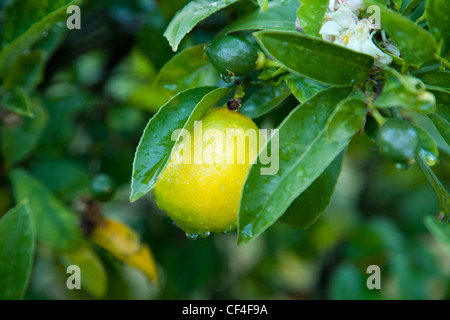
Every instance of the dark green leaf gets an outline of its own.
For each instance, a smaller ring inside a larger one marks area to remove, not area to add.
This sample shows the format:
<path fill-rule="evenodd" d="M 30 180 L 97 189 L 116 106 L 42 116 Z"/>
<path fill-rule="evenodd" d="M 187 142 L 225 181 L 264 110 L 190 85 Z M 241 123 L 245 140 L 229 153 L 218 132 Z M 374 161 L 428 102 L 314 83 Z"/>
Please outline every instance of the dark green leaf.
<path fill-rule="evenodd" d="M 287 85 L 283 83 L 277 86 L 272 85 L 266 86 L 253 93 L 249 98 L 243 105 L 241 112 L 245 115 L 253 119 L 261 116 L 267 113 L 282 103 L 291 93 Z"/>
<path fill-rule="evenodd" d="M 330 121 L 337 111 L 337 105 L 350 94 L 350 88 L 331 88 L 318 93 L 309 100 L 298 106 L 288 115 L 278 128 L 279 148 L 276 143 L 277 139 L 272 137 L 260 152 L 257 163 L 252 166 L 244 186 L 240 204 L 238 223 L 238 243 L 242 244 L 251 240 L 259 235 L 276 221 L 296 198 L 314 182 L 336 157 L 340 153 L 345 149 L 350 141 L 334 142 L 329 142 L 327 138 L 327 132 Z M 277 168 L 276 163 L 271 163 L 271 168 L 267 168 L 261 161 L 268 163 L 263 155 L 270 154 L 273 160 L 278 158 L 278 149 L 280 150 L 278 170 L 272 170 Z"/>
<path fill-rule="evenodd" d="M 450 1 L 446 0 L 428 0 L 426 3 L 426 15 L 428 24 L 431 32 L 435 39 L 438 40 L 442 38 L 445 42 L 446 52 L 450 49 Z"/>
<path fill-rule="evenodd" d="M 430 72 L 416 75 L 416 77 L 420 79 L 427 85 L 437 89 L 440 88 L 450 90 L 450 71 L 434 71 Z"/>
<path fill-rule="evenodd" d="M 10 89 L 4 91 L 1 97 L 1 106 L 5 109 L 16 113 L 24 116 L 33 117 L 32 106 L 31 108 L 31 103 L 28 96 L 21 87 L 13 87 Z"/>
<path fill-rule="evenodd" d="M 32 217 L 27 202 L 22 202 L 14 208 L 7 212 L 0 220 L 0 300 L 9 300 L 22 298 L 27 286 L 31 272 L 35 247 L 35 230 Z"/>
<path fill-rule="evenodd" d="M 170 158 L 171 152 L 179 137 L 172 139 L 173 132 L 177 129 L 186 128 L 190 128 L 196 120 L 200 119 L 202 115 L 230 92 L 227 88 L 204 87 L 199 87 L 186 90 L 176 95 L 162 107 L 149 122 L 143 133 L 134 158 L 130 200 L 135 201 L 152 189 L 157 180 Z"/>
<path fill-rule="evenodd" d="M 295 199 L 280 219 L 280 221 L 294 227 L 304 229 L 312 225 L 327 208 L 331 200 L 342 166 L 344 155 L 343 151 L 308 188 Z"/>
<path fill-rule="evenodd" d="M 425 224 L 429 230 L 433 235 L 436 239 L 438 241 L 444 245 L 450 253 L 450 223 L 443 221 L 438 220 L 434 217 L 430 216 L 426 216 L 424 219 Z"/>
<path fill-rule="evenodd" d="M 380 22 L 382 27 L 393 41 L 395 45 L 399 50 L 403 58 L 409 63 L 421 65 L 433 58 L 433 56 L 437 50 L 437 44 L 431 34 L 409 19 L 396 12 L 389 9 L 370 0 L 365 0 L 366 6 L 377 5 L 380 9 Z"/>
<path fill-rule="evenodd" d="M 14 169 L 11 174 L 14 196 L 17 202 L 27 199 L 35 221 L 36 225 L 38 240 L 53 247 L 58 250 L 65 251 L 73 250 L 79 243 L 81 236 L 77 217 L 64 207 L 62 203 L 51 194 L 43 184 L 31 175 L 20 169 Z"/>
<path fill-rule="evenodd" d="M 263 12 L 259 9 L 245 16 L 236 20 L 223 29 L 220 33 L 221 34 L 229 33 L 244 30 L 257 30 L 261 29 L 268 30 L 275 30 L 296 31 L 295 23 L 296 17 L 296 12 L 299 6 L 298 1 L 296 0 L 289 0 L 287 1 L 271 1 L 266 11 Z"/>
<path fill-rule="evenodd" d="M 207 59 L 204 50 L 204 45 L 198 45 L 182 51 L 174 56 L 160 71 L 152 86 L 157 90 L 160 90 L 166 97 L 168 99 L 177 93 L 193 87 L 204 86 L 214 84 L 220 80 L 220 77 L 218 73 L 212 66 Z"/>
<path fill-rule="evenodd" d="M 77 265 L 82 271 L 82 285 L 81 289 L 87 292 L 95 298 L 102 298 L 106 292 L 107 286 L 107 277 L 104 266 L 99 258 L 87 243 L 83 241 L 76 251 L 62 254 L 60 257 L 65 268 L 71 265 Z"/>
<path fill-rule="evenodd" d="M 208 0 L 193 0 L 187 4 L 184 8 L 177 13 L 168 26 L 163 35 L 168 39 L 169 43 L 174 51 L 177 51 L 179 44 L 186 34 L 190 32 L 198 23 L 216 12 L 240 0 L 216 0 L 212 1 Z"/>
<path fill-rule="evenodd" d="M 88 174 L 86 167 L 79 163 L 73 160 L 64 158 L 60 158 L 57 160 L 33 162 L 32 169 L 32 173 L 39 179 L 45 182 L 45 184 L 51 193 L 64 200 L 72 200 L 74 196 L 79 194 L 84 191 L 88 190 L 90 185 L 91 179 Z M 61 179 L 61 172 L 64 172 L 64 179 Z"/>
<path fill-rule="evenodd" d="M 2 153 L 6 167 L 10 167 L 14 164 L 19 162 L 26 158 L 36 147 L 47 124 L 48 120 L 48 115 L 46 111 L 39 103 L 35 103 L 34 108 L 34 118 L 22 118 L 18 124 L 8 124 L 2 125 L 0 129 L 1 135 Z"/>
<path fill-rule="evenodd" d="M 81 0 L 33 1 L 22 0 L 15 1 L 13 5 L 9 6 L 6 14 L 6 18 L 3 24 L 2 45 L 2 51 L 0 51 L 0 77 L 2 76 L 6 68 L 13 64 L 19 53 L 29 50 L 34 43 L 48 35 L 49 30 L 56 24 L 61 28 L 65 28 L 64 22 L 67 17 L 66 9 L 70 5 L 78 4 Z"/>
<path fill-rule="evenodd" d="M 435 90 L 433 89 L 429 91 L 432 92 L 435 97 L 436 101 L 436 113 L 443 117 L 446 121 L 450 122 L 450 92 L 445 90 Z"/>
<path fill-rule="evenodd" d="M 285 76 L 284 75 L 283 79 L 289 87 L 291 91 L 296 98 L 299 102 L 303 102 L 311 98 L 312 96 L 326 88 L 324 85 L 320 84 L 313 80 L 303 77 L 292 74 L 289 74 Z"/>
<path fill-rule="evenodd" d="M 27 55 L 21 54 L 20 56 L 15 62 L 5 75 L 3 84 L 5 88 L 10 89 L 16 86 L 22 87 L 25 91 L 29 92 L 40 82 L 42 75 L 44 64 L 44 55 L 42 51 L 34 51 Z"/>
<path fill-rule="evenodd" d="M 300 0 L 300 7 L 297 12 L 298 17 L 300 25 L 305 33 L 310 36 L 318 37 L 320 29 L 321 29 L 327 7 L 329 3 L 329 0 Z"/>
<path fill-rule="evenodd" d="M 402 0 L 400 12 L 404 15 L 408 13 L 417 6 L 425 0 Z"/>
<path fill-rule="evenodd" d="M 433 122 L 441 135 L 447 144 L 448 145 L 450 146 L 450 123 L 442 117 L 439 115 L 434 113 L 429 115 L 430 118 Z"/>
<path fill-rule="evenodd" d="M 301 75 L 326 83 L 342 85 L 361 83 L 366 79 L 370 72 L 374 61 L 372 57 L 367 55 L 358 53 L 334 44 L 318 39 L 309 38 L 298 33 L 284 32 L 270 32 L 263 31 L 253 34 L 265 52 L 279 62 L 287 69 L 297 74 Z"/>

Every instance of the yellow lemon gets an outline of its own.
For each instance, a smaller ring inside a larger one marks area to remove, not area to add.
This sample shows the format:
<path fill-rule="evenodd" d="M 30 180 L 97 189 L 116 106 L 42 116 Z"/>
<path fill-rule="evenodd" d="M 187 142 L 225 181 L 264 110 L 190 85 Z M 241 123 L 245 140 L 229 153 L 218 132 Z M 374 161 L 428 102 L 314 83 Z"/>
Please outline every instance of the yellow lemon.
<path fill-rule="evenodd" d="M 241 190 L 252 162 L 256 157 L 260 147 L 265 141 L 255 123 L 249 118 L 236 111 L 231 111 L 226 108 L 217 108 L 207 112 L 201 120 L 194 125 L 194 129 L 182 135 L 182 140 L 177 145 L 167 166 L 159 178 L 154 188 L 153 193 L 158 207 L 166 211 L 169 217 L 189 236 L 194 238 L 198 235 L 207 236 L 211 232 L 221 232 L 233 230 L 236 226 Z"/>

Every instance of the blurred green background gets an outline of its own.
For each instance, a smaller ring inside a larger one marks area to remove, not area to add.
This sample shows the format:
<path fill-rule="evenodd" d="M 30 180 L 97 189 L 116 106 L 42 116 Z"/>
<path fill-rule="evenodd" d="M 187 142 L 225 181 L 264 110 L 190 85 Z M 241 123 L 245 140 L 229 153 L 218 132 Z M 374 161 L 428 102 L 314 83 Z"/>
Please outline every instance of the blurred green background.
<path fill-rule="evenodd" d="M 155 205 L 150 195 L 132 204 L 128 203 L 131 169 L 135 150 L 146 123 L 168 98 L 151 86 L 159 70 L 174 54 L 162 34 L 174 13 L 189 1 L 184 0 L 132 1 L 100 0 L 85 2 L 82 6 L 82 29 L 70 31 L 57 25 L 35 46 L 44 50 L 49 56 L 44 70 L 37 70 L 42 76 L 39 86 L 29 94 L 36 118 L 30 119 L 2 111 L 1 128 L 3 157 L 0 164 L 0 216 L 15 205 L 7 173 L 12 164 L 25 168 L 40 180 L 70 208 L 82 196 L 88 194 L 92 178 L 100 173 L 109 175 L 117 186 L 112 200 L 102 205 L 104 215 L 127 224 L 137 231 L 150 246 L 157 261 L 161 278 L 161 289 L 157 290 L 139 271 L 121 263 L 99 248 L 95 248 L 105 267 L 108 279 L 108 287 L 104 299 L 450 299 L 450 253 L 432 237 L 422 221 L 426 215 L 435 215 L 438 210 L 437 198 L 416 165 L 402 172 L 379 156 L 375 143 L 363 133 L 353 141 L 346 155 L 343 170 L 330 207 L 315 224 L 306 230 L 297 230 L 278 222 L 260 237 L 246 245 L 237 248 L 235 234 L 213 235 L 206 239 L 190 240 Z M 32 278 L 25 299 L 91 299 L 90 295 L 82 290 L 66 290 L 67 274 L 59 256 L 53 249 L 38 244 Z M 215 34 L 234 18 L 233 10 L 224 10 L 201 23 L 183 41 L 179 50 L 211 40 Z M 368 290 L 366 286 L 366 268 L 374 264 L 381 267 L 381 290 Z M 276 124 L 280 118 L 296 105 L 295 99 L 289 99 L 284 105 L 257 122 L 261 124 Z M 442 152 L 440 164 L 433 169 L 446 185 L 450 182 L 449 155 Z M 0 1 L 0 8 L 5 8 L 9 1 Z"/>

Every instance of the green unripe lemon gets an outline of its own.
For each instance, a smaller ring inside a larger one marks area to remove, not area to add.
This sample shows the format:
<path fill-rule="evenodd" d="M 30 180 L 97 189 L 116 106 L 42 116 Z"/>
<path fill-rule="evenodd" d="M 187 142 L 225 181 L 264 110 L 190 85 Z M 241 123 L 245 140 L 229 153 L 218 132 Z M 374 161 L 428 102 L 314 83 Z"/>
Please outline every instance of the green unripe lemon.
<path fill-rule="evenodd" d="M 226 35 L 207 44 L 205 48 L 207 55 L 213 66 L 223 75 L 228 75 L 228 70 L 235 74 L 237 76 L 245 75 L 254 70 L 257 64 L 258 56 L 258 48 L 243 37 L 232 35 Z"/>
<path fill-rule="evenodd" d="M 211 232 L 223 232 L 233 230 L 236 226 L 241 190 L 252 161 L 256 156 L 259 150 L 259 143 L 264 137 L 259 135 L 259 129 L 251 119 L 235 111 L 231 111 L 226 108 L 218 108 L 208 111 L 201 120 L 201 134 L 195 134 L 199 128 L 199 123 L 190 133 L 190 138 L 183 138 L 177 145 L 167 166 L 159 178 L 153 190 L 157 206 L 165 211 L 170 218 L 186 233 L 192 235 L 207 235 Z M 256 143 L 238 143 L 239 139 L 246 140 L 245 134 L 255 133 Z M 183 163 L 187 158 L 192 163 Z M 185 154 L 191 149 L 190 157 Z M 244 155 L 243 161 L 237 160 Z"/>
<path fill-rule="evenodd" d="M 380 154 L 392 161 L 396 163 L 407 164 L 414 158 L 419 146 L 419 140 L 416 132 L 412 126 L 406 121 L 396 118 L 392 118 L 385 122 L 379 129 L 377 135 L 377 143 L 379 147 Z"/>

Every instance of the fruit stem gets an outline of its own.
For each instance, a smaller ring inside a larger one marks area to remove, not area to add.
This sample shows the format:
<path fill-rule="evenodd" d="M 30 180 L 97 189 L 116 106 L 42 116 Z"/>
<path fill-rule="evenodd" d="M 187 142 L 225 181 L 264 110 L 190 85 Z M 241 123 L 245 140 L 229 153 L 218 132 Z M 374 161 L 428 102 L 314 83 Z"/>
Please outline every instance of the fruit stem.
<path fill-rule="evenodd" d="M 450 212 L 450 195 L 431 169 L 425 161 L 420 153 L 417 153 L 416 157 L 416 161 L 419 167 L 425 176 L 432 187 L 438 199 L 440 208 L 439 215 L 439 219 L 444 220 L 448 220 Z"/>

